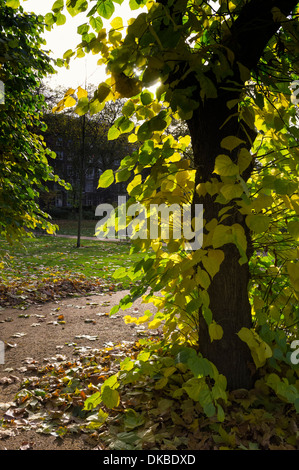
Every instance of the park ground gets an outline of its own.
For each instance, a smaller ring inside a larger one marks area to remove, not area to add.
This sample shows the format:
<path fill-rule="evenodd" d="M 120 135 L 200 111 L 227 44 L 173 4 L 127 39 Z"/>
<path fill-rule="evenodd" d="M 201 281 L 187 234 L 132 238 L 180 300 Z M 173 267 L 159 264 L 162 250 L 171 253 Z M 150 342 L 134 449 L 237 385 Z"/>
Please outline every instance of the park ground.
<path fill-rule="evenodd" d="M 76 223 L 72 221 L 58 221 L 60 229 L 57 237 L 39 236 L 26 244 L 27 248 L 19 247 L 12 249 L 3 240 L 0 249 L 4 256 L 5 264 L 0 291 L 0 309 L 1 339 L 5 344 L 5 364 L 0 366 L 0 417 L 7 425 L 0 428 L 0 450 L 33 449 L 37 450 L 74 449 L 89 449 L 97 445 L 88 435 L 82 434 L 60 439 L 53 429 L 37 431 L 33 423 L 24 419 L 25 407 L 21 414 L 14 401 L 22 383 L 35 375 L 37 370 L 52 363 L 61 364 L 67 360 L 74 361 L 96 349 L 111 349 L 113 345 L 132 344 L 145 334 L 140 326 L 126 325 L 122 318 L 124 312 L 109 317 L 110 310 L 128 292 L 113 280 L 112 273 L 119 266 L 129 266 L 128 256 L 130 247 L 126 244 L 94 241 L 89 239 L 94 233 L 95 221 L 85 221 L 82 228 L 81 249 L 76 249 Z M 137 315 L 141 313 L 147 308 L 140 300 L 125 313 Z M 124 286 L 129 287 L 130 281 L 126 280 Z"/>
<path fill-rule="evenodd" d="M 128 276 L 118 280 L 112 276 L 117 268 L 127 268 L 142 257 L 142 253 L 130 254 L 130 243 L 92 240 L 93 222 L 89 221 L 83 227 L 81 248 L 76 248 L 76 239 L 67 237 L 76 235 L 75 223 L 61 222 L 61 229 L 56 237 L 39 235 L 22 246 L 9 247 L 5 241 L 1 240 L 0 253 L 3 260 L 0 283 L 0 340 L 5 343 L 5 363 L 0 366 L 0 450 L 130 450 L 141 449 L 178 450 L 216 450 L 220 449 L 263 450 L 294 450 L 299 449 L 298 418 L 289 405 L 269 396 L 262 388 L 249 391 L 240 390 L 230 394 L 228 416 L 222 424 L 203 415 L 200 406 L 185 396 L 173 401 L 157 384 L 135 385 L 124 390 L 121 413 L 123 421 L 119 421 L 119 414 L 108 417 L 103 410 L 89 422 L 89 415 L 83 409 L 86 398 L 106 379 L 118 371 L 120 362 L 128 357 L 136 359 L 149 335 L 153 342 L 158 341 L 162 333 L 158 330 L 147 331 L 142 325 L 124 322 L 124 315 L 139 316 L 149 309 L 154 313 L 154 307 L 138 300 L 129 308 L 110 316 L 109 312 L 129 290 L 133 282 Z"/>

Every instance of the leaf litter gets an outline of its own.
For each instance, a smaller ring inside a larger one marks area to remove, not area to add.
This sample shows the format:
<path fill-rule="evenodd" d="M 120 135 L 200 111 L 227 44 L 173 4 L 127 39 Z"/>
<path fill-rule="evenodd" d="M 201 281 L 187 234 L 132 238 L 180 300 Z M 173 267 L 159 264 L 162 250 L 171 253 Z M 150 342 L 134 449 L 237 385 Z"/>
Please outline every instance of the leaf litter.
<path fill-rule="evenodd" d="M 217 421 L 217 417 L 207 418 L 198 402 L 194 402 L 181 387 L 184 382 L 181 371 L 174 368 L 167 380 L 162 375 L 144 377 L 120 386 L 120 403 L 112 410 L 107 410 L 103 404 L 92 410 L 85 408 L 86 400 L 95 393 L 99 392 L 105 380 L 120 372 L 120 362 L 135 359 L 143 348 L 143 340 L 115 344 L 109 342 L 101 349 L 93 349 L 92 345 L 97 339 L 97 335 L 83 335 L 77 335 L 73 340 L 84 339 L 90 342 L 90 346 L 78 346 L 76 342 L 69 341 L 66 346 L 73 349 L 75 359 L 68 359 L 66 355 L 60 353 L 44 359 L 43 366 L 30 357 L 24 359 L 19 371 L 26 376 L 22 383 L 8 369 L 6 376 L 1 379 L 1 386 L 19 385 L 14 402 L 0 403 L 1 418 L 0 439 L 6 439 L 19 431 L 34 430 L 38 433 L 62 438 L 71 435 L 83 434 L 89 437 L 92 448 L 121 450 L 142 449 L 182 450 L 221 449 L 275 449 L 292 450 L 299 449 L 298 419 L 288 404 L 276 400 L 261 388 L 250 391 L 238 391 L 230 395 L 223 423 Z M 0 307 L 12 306 L 24 309 L 33 304 L 40 304 L 65 298 L 82 296 L 97 292 L 111 292 L 122 288 L 122 284 L 95 278 L 88 278 L 81 274 L 64 272 L 46 269 L 44 277 L 31 275 L 27 277 L 2 280 L 0 287 Z M 56 317 L 49 325 L 63 325 L 64 319 L 57 306 L 52 312 Z M 85 303 L 98 311 L 94 313 L 98 317 L 107 316 L 106 312 L 99 311 L 99 303 Z M 45 318 L 41 315 L 30 325 L 37 328 Z M 23 441 L 21 449 L 32 449 L 33 442 Z M 148 332 L 140 327 L 134 331 L 140 336 L 146 337 Z M 6 342 L 6 347 L 15 348 L 16 344 Z M 17 338 L 22 338 L 23 332 L 16 332 Z M 86 323 L 93 322 L 92 318 L 86 318 Z M 13 318 L 5 318 L 5 322 L 10 322 Z M 19 318 L 31 318 L 25 314 Z M 173 392 L 179 390 L 178 396 Z"/>
<path fill-rule="evenodd" d="M 220 423 L 216 416 L 208 418 L 204 413 L 200 405 L 189 397 L 180 387 L 186 379 L 186 371 L 170 366 L 169 357 L 162 357 L 169 375 L 167 385 L 159 386 L 162 370 L 155 375 L 143 376 L 137 381 L 128 381 L 121 384 L 119 388 L 120 402 L 112 409 L 107 409 L 103 403 L 90 410 L 85 401 L 100 390 L 106 380 L 120 373 L 122 363 L 136 360 L 144 349 L 146 342 L 159 345 L 159 339 L 151 337 L 146 339 L 118 343 L 108 342 L 100 350 L 71 343 L 67 345 L 74 348 L 74 359 L 70 360 L 66 355 L 58 354 L 44 359 L 44 364 L 40 366 L 31 358 L 25 358 L 22 369 L 28 376 L 24 379 L 14 401 L 4 408 L 0 438 L 8 437 L 12 431 L 25 430 L 33 430 L 37 433 L 63 438 L 69 435 L 84 434 L 93 448 L 112 450 L 214 450 L 218 449 L 251 450 L 295 450 L 299 448 L 297 419 L 287 403 L 283 404 L 260 388 L 251 391 L 239 390 L 231 393 L 226 408 L 226 419 Z"/>
<path fill-rule="evenodd" d="M 117 290 L 121 290 L 123 284 L 108 282 L 102 279 L 94 278 L 95 279 L 88 278 L 83 275 L 68 274 L 64 272 L 53 272 L 51 276 L 36 279 L 31 277 L 25 280 L 16 278 L 8 282 L 2 279 L 0 283 L 0 307 L 6 307 L 13 306 L 18 308 L 22 307 L 25 308 L 33 304 L 43 304 L 46 302 L 60 300 L 67 297 L 85 296 L 99 292 L 112 292 Z"/>

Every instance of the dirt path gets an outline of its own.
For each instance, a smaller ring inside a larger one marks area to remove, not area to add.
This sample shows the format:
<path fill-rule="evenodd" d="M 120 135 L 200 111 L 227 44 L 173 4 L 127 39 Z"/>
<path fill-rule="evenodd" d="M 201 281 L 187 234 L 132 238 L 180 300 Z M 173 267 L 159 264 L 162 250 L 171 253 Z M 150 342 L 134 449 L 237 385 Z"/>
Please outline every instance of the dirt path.
<path fill-rule="evenodd" d="M 129 309 L 110 317 L 106 314 L 128 291 L 107 294 L 97 294 L 82 298 L 68 298 L 38 306 L 34 305 L 25 310 L 17 308 L 0 308 L 0 340 L 5 343 L 5 363 L 0 366 L 0 421 L 14 399 L 15 395 L 29 368 L 33 371 L 36 367 L 41 365 L 49 358 L 59 355 L 64 359 L 73 359 L 77 348 L 84 347 L 94 349 L 104 347 L 108 342 L 117 343 L 124 341 L 133 341 L 142 336 L 142 328 L 132 324 L 126 325 L 123 320 L 123 314 L 139 315 L 151 307 L 139 300 Z M 0 425 L 0 450 L 16 450 L 20 449 L 47 450 L 86 450 L 92 447 L 86 436 L 67 437 L 62 440 L 49 435 L 38 434 L 34 431 L 24 431 L 14 430 L 10 433 L 1 432 Z"/>

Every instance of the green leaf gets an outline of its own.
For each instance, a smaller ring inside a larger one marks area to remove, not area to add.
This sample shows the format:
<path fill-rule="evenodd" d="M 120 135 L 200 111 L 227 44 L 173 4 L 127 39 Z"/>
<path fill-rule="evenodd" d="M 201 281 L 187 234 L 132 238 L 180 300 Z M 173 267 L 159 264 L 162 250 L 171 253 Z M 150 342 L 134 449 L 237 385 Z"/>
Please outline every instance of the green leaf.
<path fill-rule="evenodd" d="M 72 49 L 68 49 L 64 54 L 63 57 L 64 59 L 68 59 L 75 55 L 75 53 Z"/>
<path fill-rule="evenodd" d="M 134 123 L 126 117 L 122 116 L 124 117 L 118 118 L 120 119 L 116 121 L 115 126 L 116 124 L 121 132 L 122 133 L 127 133 L 131 132 L 134 128 Z"/>
<path fill-rule="evenodd" d="M 139 413 L 132 409 L 126 409 L 125 411 L 124 418 L 124 422 L 125 430 L 131 430 L 144 424 L 145 420 L 143 416 Z"/>
<path fill-rule="evenodd" d="M 119 307 L 120 306 L 116 305 L 112 307 L 110 311 L 110 316 L 111 316 L 118 312 L 119 311 Z"/>
<path fill-rule="evenodd" d="M 59 26 L 64 25 L 66 22 L 66 16 L 60 13 L 58 13 L 56 17 L 56 24 Z"/>
<path fill-rule="evenodd" d="M 105 171 L 100 177 L 98 185 L 98 188 L 106 188 L 110 186 L 114 181 L 114 174 L 113 170 L 109 169 Z"/>
<path fill-rule="evenodd" d="M 143 91 L 145 92 L 142 92 L 140 97 L 143 105 L 146 106 L 151 104 L 153 100 L 153 94 L 147 91 Z"/>
<path fill-rule="evenodd" d="M 89 21 L 92 28 L 98 33 L 103 27 L 103 22 L 101 18 L 102 17 L 91 17 Z"/>
<path fill-rule="evenodd" d="M 130 100 L 128 100 L 124 105 L 122 109 L 122 111 L 123 115 L 127 117 L 131 117 L 135 111 L 135 104 Z"/>
<path fill-rule="evenodd" d="M 203 379 L 199 379 L 194 377 L 185 382 L 182 387 L 187 393 L 190 398 L 195 401 L 199 401 L 200 393 L 202 389 L 202 387 L 206 388 L 207 387 Z"/>
<path fill-rule="evenodd" d="M 144 122 L 139 128 L 137 132 L 137 136 L 138 140 L 143 141 L 145 141 L 151 138 L 152 134 L 152 130 L 151 130 L 148 122 Z"/>
<path fill-rule="evenodd" d="M 107 385 L 105 385 L 102 390 L 101 395 L 102 401 L 104 405 L 111 409 L 115 408 L 119 405 L 120 399 L 120 397 L 118 391 L 114 389 Z"/>
<path fill-rule="evenodd" d="M 89 102 L 89 112 L 91 116 L 92 116 L 98 113 L 104 109 L 105 103 L 101 103 L 97 98 L 93 99 Z"/>
<path fill-rule="evenodd" d="M 246 217 L 246 223 L 249 228 L 256 233 L 261 233 L 266 232 L 271 222 L 271 218 L 269 216 L 257 214 L 258 215 L 251 214 Z"/>
<path fill-rule="evenodd" d="M 77 33 L 81 35 L 88 33 L 89 29 L 90 26 L 86 23 L 81 25 L 77 27 Z"/>
<path fill-rule="evenodd" d="M 131 174 L 131 173 L 128 169 L 125 169 L 118 171 L 115 176 L 115 179 L 117 183 L 126 181 L 130 178 Z"/>
<path fill-rule="evenodd" d="M 75 2 L 73 1 L 68 0 L 66 4 L 67 10 L 72 17 L 73 17 L 82 12 L 84 12 L 87 10 L 88 6 L 88 2 L 85 0 L 76 0 Z"/>
<path fill-rule="evenodd" d="M 297 241 L 299 241 L 299 221 L 292 221 L 288 223 L 287 227 L 288 231 L 293 238 Z"/>
<path fill-rule="evenodd" d="M 215 164 L 215 170 L 214 168 L 215 173 L 220 175 L 221 176 L 234 176 L 238 174 L 239 173 L 239 169 L 237 165 L 233 163 L 229 156 L 225 155 L 220 155 L 216 157 Z"/>
<path fill-rule="evenodd" d="M 114 279 L 119 279 L 123 278 L 127 276 L 127 271 L 125 267 L 120 267 L 114 271 L 113 276 Z"/>
<path fill-rule="evenodd" d="M 190 369 L 196 378 L 200 378 L 209 376 L 213 377 L 214 373 L 213 369 L 209 361 L 205 358 L 200 357 L 197 355 L 195 355 L 188 359 L 187 364 Z"/>
<path fill-rule="evenodd" d="M 114 125 L 112 126 L 111 126 L 108 132 L 108 141 L 115 140 L 119 137 L 121 133 L 119 129 Z"/>
<path fill-rule="evenodd" d="M 79 100 L 76 108 L 75 109 L 76 114 L 77 114 L 80 116 L 82 116 L 88 113 L 89 109 L 89 101 L 87 97 L 84 97 Z"/>
<path fill-rule="evenodd" d="M 56 0 L 52 7 L 52 11 L 55 13 L 57 13 L 61 11 L 64 7 L 64 0 Z"/>
<path fill-rule="evenodd" d="M 292 181 L 288 179 L 279 179 L 275 178 L 274 181 L 274 188 L 278 194 L 283 195 L 290 195 L 296 191 L 298 190 L 298 183 Z"/>
<path fill-rule="evenodd" d="M 206 405 L 204 405 L 203 410 L 206 416 L 209 417 L 213 417 L 216 413 L 216 409 L 213 403 L 209 403 Z"/>
<path fill-rule="evenodd" d="M 145 3 L 144 2 L 140 2 L 136 0 L 129 0 L 129 6 L 131 10 L 135 10 L 140 8 L 141 4 Z"/>
<path fill-rule="evenodd" d="M 14 8 L 12 9 L 17 9 L 20 5 L 20 1 L 18 0 L 6 0 L 6 6 L 9 7 Z"/>
<path fill-rule="evenodd" d="M 223 195 L 227 201 L 231 201 L 233 199 L 240 198 L 243 193 L 243 188 L 241 184 L 225 184 L 221 187 L 220 192 Z"/>
<path fill-rule="evenodd" d="M 97 4 L 97 8 L 98 14 L 106 19 L 110 19 L 113 14 L 115 9 L 113 4 L 112 0 L 99 0 Z"/>
<path fill-rule="evenodd" d="M 98 413 L 94 414 L 91 415 L 86 418 L 86 420 L 89 424 L 87 425 L 87 429 L 95 429 L 95 430 L 102 426 L 106 421 L 109 416 L 109 414 L 100 409 Z"/>
<path fill-rule="evenodd" d="M 100 392 L 96 392 L 96 393 L 90 396 L 84 403 L 84 410 L 91 410 L 97 407 L 102 401 L 101 394 Z"/>
<path fill-rule="evenodd" d="M 106 100 L 106 99 L 110 93 L 111 89 L 109 85 L 104 82 L 100 84 L 96 92 L 96 96 L 99 101 L 102 102 Z"/>
<path fill-rule="evenodd" d="M 47 13 L 44 18 L 45 23 L 47 26 L 51 26 L 55 24 L 55 17 L 53 13 Z"/>
<path fill-rule="evenodd" d="M 221 405 L 217 404 L 217 418 L 219 422 L 223 422 L 225 419 L 225 413 Z"/>

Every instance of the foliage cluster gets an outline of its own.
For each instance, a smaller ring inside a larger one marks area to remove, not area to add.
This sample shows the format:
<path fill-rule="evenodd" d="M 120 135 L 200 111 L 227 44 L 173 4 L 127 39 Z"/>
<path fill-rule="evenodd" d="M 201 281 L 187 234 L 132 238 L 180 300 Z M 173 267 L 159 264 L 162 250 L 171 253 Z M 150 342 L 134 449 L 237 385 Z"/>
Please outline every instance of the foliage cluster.
<path fill-rule="evenodd" d="M 115 181 L 128 181 L 129 204 L 139 201 L 148 208 L 153 204 L 193 203 L 197 199 L 205 202 L 203 246 L 194 252 L 185 250 L 185 239 L 159 236 L 156 240 L 136 238 L 133 250 L 147 253 L 132 271 L 143 279 L 120 304 L 121 309 L 130 306 L 136 297 L 144 296 L 144 302 L 154 302 L 158 311 L 153 318 L 150 311 L 141 319 L 127 318 L 128 322 L 146 323 L 150 327 L 163 326 L 166 356 L 157 354 L 154 346 L 141 352 L 136 361 L 129 358 L 123 362 L 120 372 L 108 379 L 86 404 L 87 408 L 98 407 L 101 403 L 110 408 L 117 408 L 120 398 L 118 391 L 122 384 L 136 384 L 145 377 L 154 379 L 159 371 L 158 389 L 164 389 L 174 399 L 187 392 L 209 418 L 224 421 L 228 394 L 226 378 L 200 351 L 199 344 L 203 323 L 208 331 L 211 347 L 225 343 L 225 324 L 215 319 L 214 300 L 210 295 L 219 278 L 225 286 L 224 268 L 230 263 L 249 269 L 251 276 L 248 293 L 251 310 L 252 327 L 244 326 L 235 334 L 250 350 L 252 357 L 251 369 L 256 385 L 268 390 L 268 398 L 274 394 L 297 413 L 299 408 L 298 358 L 291 352 L 291 346 L 298 336 L 299 263 L 298 254 L 299 223 L 297 106 L 292 97 L 290 83 L 299 78 L 298 63 L 299 28 L 297 1 L 276 2 L 278 6 L 271 10 L 268 2 L 239 0 L 218 2 L 188 1 L 129 1 L 132 9 L 144 7 L 143 11 L 125 27 L 121 18 L 113 18 L 109 32 L 102 25 L 102 18 L 110 20 L 115 10 L 111 0 L 100 0 L 88 10 L 90 3 L 84 0 L 56 1 L 45 19 L 50 30 L 55 23 L 62 24 L 64 7 L 73 16 L 86 11 L 88 21 L 77 30 L 82 39 L 76 50 L 65 52 L 64 61 L 90 53 L 100 54 L 99 64 L 106 64 L 109 78 L 100 85 L 91 100 L 78 88 L 76 100 L 67 93 L 56 108 L 57 113 L 72 105 L 79 115 L 98 113 L 111 100 L 126 98 L 121 117 L 111 127 L 108 137 L 112 140 L 130 132 L 129 141 L 140 143 L 138 150 L 125 157 L 116 171 L 109 170 L 100 177 L 99 187 L 107 187 Z M 239 30 L 251 20 L 259 21 L 259 10 L 274 25 L 267 43 L 258 51 Z M 199 123 L 215 122 L 214 135 L 206 134 L 207 155 L 203 155 L 204 143 L 196 141 L 196 132 L 177 138 L 164 133 L 174 120 L 186 120 L 191 131 Z M 148 87 L 160 82 L 155 94 Z M 120 280 L 125 271 L 120 269 L 115 275 Z M 214 147 L 216 141 L 216 154 L 207 157 Z M 218 121 L 224 114 L 227 119 L 219 125 Z M 235 279 L 236 291 L 242 279 Z M 144 168 L 149 171 L 149 176 L 143 177 Z M 190 144 L 194 155 L 190 160 Z M 137 227 L 144 221 L 137 218 Z M 257 60 L 253 54 L 261 52 Z"/>
<path fill-rule="evenodd" d="M 63 184 L 58 177 L 54 176 L 49 160 L 55 157 L 54 153 L 47 149 L 42 138 L 35 133 L 35 128 L 44 129 L 44 124 L 42 120 L 42 111 L 44 104 L 44 97 L 35 92 L 43 77 L 54 72 L 53 68 L 43 48 L 44 42 L 41 36 L 44 29 L 43 17 L 24 13 L 22 8 L 17 12 L 12 8 L 13 2 L 0 1 L 0 29 L 1 33 L 0 56 L 0 79 L 3 83 L 5 92 L 4 103 L 0 105 L 0 117 L 1 121 L 0 142 L 0 233 L 12 242 L 27 235 L 26 230 L 38 227 L 53 233 L 54 229 L 47 216 L 38 206 L 38 196 L 41 191 L 46 190 L 45 182 L 49 180 L 56 181 Z"/>

